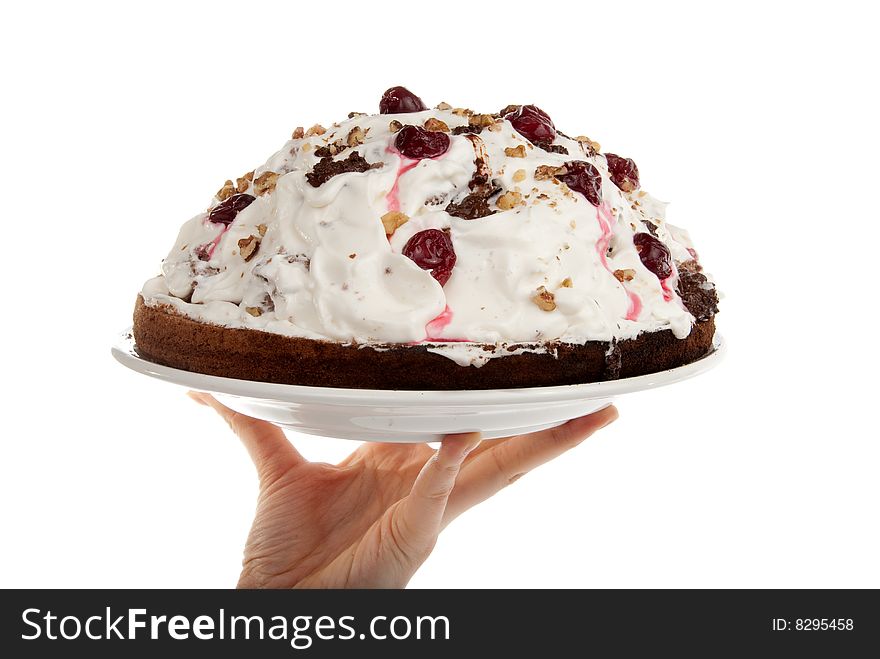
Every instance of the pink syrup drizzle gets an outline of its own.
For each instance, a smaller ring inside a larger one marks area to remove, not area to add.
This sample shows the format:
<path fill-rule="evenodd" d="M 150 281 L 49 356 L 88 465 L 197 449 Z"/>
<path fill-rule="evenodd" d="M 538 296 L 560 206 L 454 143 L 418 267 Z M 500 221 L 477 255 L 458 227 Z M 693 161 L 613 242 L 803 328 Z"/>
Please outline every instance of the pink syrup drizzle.
<path fill-rule="evenodd" d="M 607 250 L 613 235 L 613 217 L 610 211 L 610 207 L 607 202 L 603 202 L 597 209 L 597 217 L 602 233 L 602 235 L 596 244 L 596 249 L 601 261 L 603 265 L 609 272 L 613 273 L 607 261 Z M 637 321 L 642 309 L 642 302 L 639 296 L 632 291 L 626 290 L 627 295 L 629 299 L 629 305 L 625 320 Z"/>
<path fill-rule="evenodd" d="M 452 319 L 453 313 L 448 304 L 442 313 L 432 320 L 427 323 L 425 328 L 426 332 L 426 339 L 422 342 L 467 342 L 467 339 L 461 338 L 448 338 L 442 337 L 443 330 L 448 326 Z"/>
<path fill-rule="evenodd" d="M 421 161 L 408 159 L 394 149 L 387 147 L 386 150 L 387 153 L 394 153 L 400 157 L 400 161 L 393 186 L 386 196 L 386 203 L 389 211 L 400 211 L 399 188 L 399 183 L 402 175 L 414 168 Z"/>
<path fill-rule="evenodd" d="M 222 238 L 228 230 L 230 225 L 223 225 L 221 232 L 209 243 L 202 245 L 197 248 L 197 253 L 201 252 L 207 255 L 207 260 L 211 259 Z M 205 224 L 214 224 L 209 222 L 205 219 Z"/>
<path fill-rule="evenodd" d="M 661 286 L 663 290 L 663 297 L 664 301 L 668 302 L 673 299 L 673 292 L 669 286 L 669 280 L 671 277 L 661 280 Z"/>

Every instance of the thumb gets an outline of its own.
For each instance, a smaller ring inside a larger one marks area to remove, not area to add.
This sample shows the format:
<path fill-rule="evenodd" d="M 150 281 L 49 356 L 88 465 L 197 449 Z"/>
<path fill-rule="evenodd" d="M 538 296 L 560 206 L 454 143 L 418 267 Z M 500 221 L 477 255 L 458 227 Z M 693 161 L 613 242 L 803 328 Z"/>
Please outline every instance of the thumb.
<path fill-rule="evenodd" d="M 447 503 L 465 458 L 482 441 L 479 432 L 446 436 L 440 448 L 424 466 L 416 479 L 409 495 L 400 501 L 387 512 L 389 529 L 386 547 L 402 565 L 408 568 L 409 576 L 424 562 L 434 547 L 441 528 Z"/>

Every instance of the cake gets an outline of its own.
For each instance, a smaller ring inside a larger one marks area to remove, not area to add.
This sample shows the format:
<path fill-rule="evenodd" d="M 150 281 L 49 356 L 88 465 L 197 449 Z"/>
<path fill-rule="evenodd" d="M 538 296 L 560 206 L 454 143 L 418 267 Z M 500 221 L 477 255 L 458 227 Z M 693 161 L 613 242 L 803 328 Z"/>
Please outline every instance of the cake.
<path fill-rule="evenodd" d="M 643 190 L 634 160 L 600 150 L 599 144 L 584 136 L 571 137 L 557 130 L 549 115 L 535 105 L 511 105 L 487 115 L 442 103 L 430 110 L 420 98 L 403 87 L 393 87 L 380 98 L 379 114 L 350 113 L 343 122 L 295 130 L 290 140 L 262 166 L 222 185 L 207 209 L 185 223 L 156 277 L 147 281 L 136 300 L 133 333 L 138 354 L 158 364 L 218 376 L 278 383 L 343 388 L 450 390 L 566 385 L 636 376 L 676 367 L 699 359 L 711 349 L 718 298 L 686 231 L 665 222 L 665 205 Z"/>

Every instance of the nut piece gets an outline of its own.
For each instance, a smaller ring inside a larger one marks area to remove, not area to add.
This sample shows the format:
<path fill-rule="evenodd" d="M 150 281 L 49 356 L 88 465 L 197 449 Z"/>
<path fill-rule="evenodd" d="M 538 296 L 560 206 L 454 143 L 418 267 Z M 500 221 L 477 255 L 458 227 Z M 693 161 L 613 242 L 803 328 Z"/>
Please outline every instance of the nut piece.
<path fill-rule="evenodd" d="M 397 228 L 408 222 L 409 218 L 407 215 L 398 211 L 390 211 L 382 216 L 381 219 L 383 225 L 387 236 L 392 236 Z"/>
<path fill-rule="evenodd" d="M 358 126 L 354 126 L 348 134 L 346 138 L 346 144 L 350 147 L 354 147 L 358 145 L 363 144 L 366 134 L 364 130 Z"/>
<path fill-rule="evenodd" d="M 429 131 L 436 132 L 441 132 L 448 133 L 450 129 L 446 123 L 441 120 L 434 118 L 428 118 L 424 124 L 425 129 Z"/>
<path fill-rule="evenodd" d="M 496 204 L 501 210 L 509 210 L 519 205 L 523 204 L 522 194 L 520 192 L 512 191 L 508 191 L 502 195 L 497 199 Z"/>
<path fill-rule="evenodd" d="M 452 113 L 458 116 L 469 116 L 474 114 L 473 111 L 465 108 L 456 108 L 452 110 Z"/>
<path fill-rule="evenodd" d="M 231 180 L 226 180 L 222 188 L 216 193 L 216 197 L 221 201 L 226 199 L 236 192 L 235 188 Z"/>
<path fill-rule="evenodd" d="M 300 126 L 295 128 L 292 134 L 292 139 L 302 139 L 304 136 L 304 128 Z"/>
<path fill-rule="evenodd" d="M 245 307 L 246 312 L 252 316 L 257 317 L 261 316 L 263 312 L 260 307 Z"/>
<path fill-rule="evenodd" d="M 245 192 L 248 188 L 251 181 L 253 181 L 254 171 L 252 170 L 236 180 L 236 190 L 239 194 Z"/>
<path fill-rule="evenodd" d="M 238 242 L 240 253 L 245 262 L 249 261 L 255 256 L 260 244 L 260 240 L 257 236 L 251 235 L 249 237 L 241 239 Z"/>
<path fill-rule="evenodd" d="M 403 125 L 400 121 L 396 120 L 392 120 L 389 124 L 389 132 L 396 133 L 402 129 Z"/>
<path fill-rule="evenodd" d="M 634 269 L 619 269 L 612 272 L 617 280 L 621 282 L 630 281 L 634 278 L 636 273 Z"/>
<path fill-rule="evenodd" d="M 306 131 L 305 137 L 310 137 L 316 135 L 322 135 L 327 131 L 324 127 L 319 124 L 315 124 Z"/>
<path fill-rule="evenodd" d="M 469 116 L 469 124 L 473 126 L 488 127 L 494 124 L 496 120 L 494 116 L 487 114 L 473 114 Z"/>
<path fill-rule="evenodd" d="M 564 175 L 568 172 L 567 168 L 563 166 L 559 167 L 548 165 L 541 165 L 536 168 L 535 173 L 535 179 L 540 181 L 545 180 L 551 180 L 558 176 Z"/>
<path fill-rule="evenodd" d="M 555 297 L 553 293 L 546 290 L 545 286 L 540 286 L 531 300 L 541 309 L 548 312 L 556 309 Z"/>
<path fill-rule="evenodd" d="M 571 278 L 572 277 L 567 277 L 561 282 L 560 286 L 564 288 L 572 288 L 573 286 L 573 282 Z"/>
<path fill-rule="evenodd" d="M 509 157 L 520 158 L 526 158 L 526 152 L 525 145 L 521 144 L 515 147 L 509 147 L 505 148 L 505 155 Z"/>
<path fill-rule="evenodd" d="M 266 171 L 254 180 L 254 188 L 257 196 L 260 196 L 266 193 L 274 191 L 279 174 L 271 171 Z"/>
<path fill-rule="evenodd" d="M 259 224 L 257 227 L 258 232 L 262 238 L 263 237 L 264 237 L 267 231 L 267 225 L 265 224 Z"/>
<path fill-rule="evenodd" d="M 522 169 L 517 169 L 513 174 L 511 179 L 515 182 L 521 182 L 525 179 L 527 175 L 526 170 Z"/>
<path fill-rule="evenodd" d="M 451 105 L 445 102 L 440 102 L 436 107 L 436 109 L 444 111 L 447 111 L 452 109 Z"/>

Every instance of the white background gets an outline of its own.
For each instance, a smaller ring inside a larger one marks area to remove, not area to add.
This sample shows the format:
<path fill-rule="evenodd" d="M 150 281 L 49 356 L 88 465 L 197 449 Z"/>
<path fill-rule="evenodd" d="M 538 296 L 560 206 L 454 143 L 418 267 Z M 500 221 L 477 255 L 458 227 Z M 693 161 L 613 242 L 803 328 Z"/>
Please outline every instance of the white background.
<path fill-rule="evenodd" d="M 115 333 L 127 325 L 140 284 L 156 272 L 181 223 L 201 209 L 222 183 L 264 161 L 298 125 L 328 124 L 352 111 L 375 111 L 382 90 L 403 83 L 427 100 L 493 111 L 509 103 L 537 102 L 568 134 L 588 134 L 608 150 L 636 158 L 645 189 L 671 202 L 669 220 L 690 229 L 704 262 L 726 294 L 718 325 L 731 346 L 728 361 L 710 374 L 668 389 L 621 398 L 619 422 L 564 457 L 534 473 L 454 523 L 411 585 L 421 587 L 880 587 L 878 439 L 876 415 L 878 209 L 877 23 L 862 3 L 648 4 L 388 2 L 261 3 L 18 3 L 4 10 L 0 39 L 3 73 L 0 221 L 2 228 L 2 442 L 0 452 L 0 586 L 234 586 L 257 485 L 245 453 L 223 423 L 176 388 L 125 370 L 108 353 Z M 335 461 L 354 447 L 343 440 L 291 437 L 309 458 Z"/>

